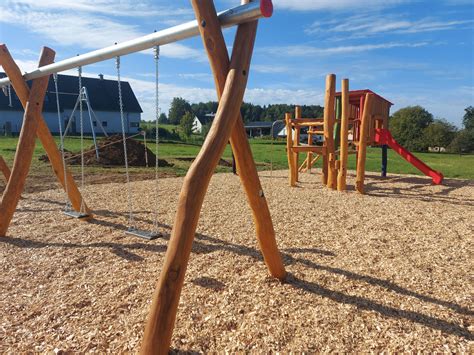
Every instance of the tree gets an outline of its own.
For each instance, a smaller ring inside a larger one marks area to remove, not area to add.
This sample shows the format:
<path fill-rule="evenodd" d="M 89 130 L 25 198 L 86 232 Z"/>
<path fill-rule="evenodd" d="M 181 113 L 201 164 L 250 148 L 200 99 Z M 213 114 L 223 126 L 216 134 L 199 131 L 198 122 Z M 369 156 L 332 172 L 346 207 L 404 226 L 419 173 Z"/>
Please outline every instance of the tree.
<path fill-rule="evenodd" d="M 463 124 L 465 129 L 470 130 L 474 130 L 474 107 L 472 106 L 470 106 L 466 108 L 465 111 L 466 112 L 463 118 Z"/>
<path fill-rule="evenodd" d="M 168 124 L 169 122 L 169 121 L 165 113 L 161 113 L 159 117 L 158 122 L 161 124 Z"/>
<path fill-rule="evenodd" d="M 409 107 L 403 108 L 394 113 L 390 121 L 390 129 L 395 139 L 403 146 L 412 151 L 422 151 L 428 149 L 428 144 L 422 140 L 424 131 L 433 121 L 433 115 L 420 106 Z"/>
<path fill-rule="evenodd" d="M 184 99 L 179 97 L 175 97 L 172 101 L 169 112 L 168 117 L 169 123 L 175 125 L 176 125 L 180 124 L 182 117 L 188 112 L 192 112 L 191 106 L 188 101 Z"/>
<path fill-rule="evenodd" d="M 443 119 L 437 119 L 424 130 L 423 135 L 423 142 L 430 147 L 443 148 L 447 148 L 453 140 L 456 135 L 457 130 L 455 126 Z"/>
<path fill-rule="evenodd" d="M 187 111 L 182 117 L 180 123 L 181 130 L 183 134 L 186 138 L 189 138 L 193 132 L 193 126 L 195 115 L 191 112 Z"/>
<path fill-rule="evenodd" d="M 451 152 L 460 154 L 465 153 L 474 153 L 474 129 L 465 129 L 458 132 L 456 136 L 447 149 Z"/>

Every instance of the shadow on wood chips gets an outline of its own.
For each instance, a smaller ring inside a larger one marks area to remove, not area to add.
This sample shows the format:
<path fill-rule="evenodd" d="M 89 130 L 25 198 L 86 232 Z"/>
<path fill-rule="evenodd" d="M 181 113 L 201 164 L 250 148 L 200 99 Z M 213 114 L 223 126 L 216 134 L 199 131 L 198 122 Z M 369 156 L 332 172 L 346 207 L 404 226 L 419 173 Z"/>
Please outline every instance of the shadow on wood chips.
<path fill-rule="evenodd" d="M 454 323 L 415 311 L 405 310 L 381 304 L 375 300 L 348 294 L 330 289 L 316 283 L 301 279 L 294 275 L 289 274 L 285 282 L 296 289 L 323 297 L 339 303 L 355 306 L 360 309 L 379 313 L 386 317 L 405 320 L 447 333 L 462 337 L 470 341 L 474 340 L 474 335 L 466 328 Z M 290 248 L 282 250 L 282 256 L 286 265 L 298 263 L 312 269 L 321 270 L 345 277 L 363 283 L 384 288 L 395 293 L 416 298 L 421 301 L 438 305 L 450 309 L 459 314 L 472 317 L 474 312 L 467 308 L 454 303 L 412 291 L 393 282 L 371 276 L 359 274 L 346 270 L 317 263 L 299 256 L 298 254 L 314 253 L 331 257 L 338 256 L 330 251 L 309 248 Z M 101 242 L 84 244 L 70 243 L 60 243 L 42 242 L 10 237 L 0 238 L 0 244 L 8 244 L 23 248 L 104 248 L 108 249 L 117 256 L 132 262 L 142 261 L 143 258 L 135 254 L 133 250 L 145 249 L 160 253 L 166 252 L 166 246 L 137 242 L 125 244 L 121 243 Z M 193 246 L 193 253 L 199 254 L 212 253 L 218 250 L 222 250 L 244 256 L 248 256 L 260 262 L 263 261 L 260 251 L 254 248 L 236 244 L 196 232 L 196 239 Z M 219 291 L 225 288 L 225 284 L 215 279 L 202 277 L 194 279 L 193 283 L 199 286 Z M 169 241 L 169 233 L 164 233 L 161 238 Z M 160 226 L 167 230 L 171 230 L 170 226 L 164 224 Z M 98 220 L 92 223 L 103 223 Z M 276 282 L 272 278 L 270 282 Z"/>

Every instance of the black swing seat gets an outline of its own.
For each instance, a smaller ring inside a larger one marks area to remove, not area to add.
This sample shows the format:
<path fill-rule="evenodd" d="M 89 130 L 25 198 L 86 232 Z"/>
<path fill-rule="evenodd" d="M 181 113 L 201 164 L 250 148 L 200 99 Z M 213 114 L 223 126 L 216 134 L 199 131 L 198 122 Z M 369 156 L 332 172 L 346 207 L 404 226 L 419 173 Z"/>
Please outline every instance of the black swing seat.
<path fill-rule="evenodd" d="M 82 219 L 89 218 L 90 216 L 89 214 L 81 212 L 73 211 L 64 211 L 63 213 L 68 216 L 74 218 L 78 219 Z"/>
<path fill-rule="evenodd" d="M 126 234 L 132 235 L 146 240 L 153 240 L 158 238 L 159 236 L 159 234 L 155 232 L 141 230 L 134 228 L 129 228 L 126 232 Z"/>

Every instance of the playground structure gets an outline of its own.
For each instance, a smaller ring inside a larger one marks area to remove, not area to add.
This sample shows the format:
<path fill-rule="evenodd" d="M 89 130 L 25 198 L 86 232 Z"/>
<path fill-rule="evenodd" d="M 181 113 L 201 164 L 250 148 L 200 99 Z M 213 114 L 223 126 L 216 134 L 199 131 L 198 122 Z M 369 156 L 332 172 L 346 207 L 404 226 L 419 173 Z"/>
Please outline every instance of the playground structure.
<path fill-rule="evenodd" d="M 119 88 L 120 84 L 120 56 L 163 45 L 200 34 L 209 58 L 219 99 L 219 107 L 211 129 L 201 150 L 187 174 L 179 197 L 178 208 L 162 271 L 153 300 L 142 345 L 142 353 L 168 353 L 181 291 L 201 208 L 211 177 L 229 139 L 235 156 L 239 174 L 252 210 L 259 244 L 271 275 L 279 279 L 285 279 L 286 273 L 276 243 L 274 230 L 268 206 L 260 182 L 240 114 L 240 109 L 247 83 L 249 70 L 259 18 L 272 16 L 273 8 L 270 0 L 251 2 L 245 1 L 243 5 L 217 14 L 212 1 L 192 0 L 197 20 L 165 30 L 134 40 L 54 63 L 55 52 L 44 46 L 37 70 L 23 75 L 4 44 L 0 46 L 0 62 L 8 77 L 0 81 L 0 87 L 11 83 L 25 110 L 23 123 L 10 178 L 4 191 L 0 207 L 0 236 L 5 236 L 25 185 L 33 154 L 36 136 L 41 140 L 55 173 L 65 190 L 73 208 L 79 217 L 93 218 L 92 211 L 87 207 L 79 189 L 65 165 L 64 158 L 55 143 L 41 114 L 46 88 L 51 74 L 77 67 L 81 71 L 82 66 L 116 57 Z M 221 27 L 227 27 L 238 25 L 231 58 L 229 58 Z M 32 79 L 31 90 L 26 83 Z"/>
<path fill-rule="evenodd" d="M 365 193 L 364 185 L 365 177 L 367 147 L 374 146 L 380 146 L 382 151 L 382 176 L 385 177 L 387 173 L 388 147 L 392 148 L 399 155 L 426 175 L 432 178 L 433 184 L 441 184 L 443 180 L 443 174 L 432 169 L 407 150 L 398 144 L 389 131 L 390 108 L 393 104 L 370 90 L 349 91 L 349 79 L 342 80 L 341 92 L 336 93 L 336 78 L 335 74 L 329 74 L 326 79 L 324 118 L 302 118 L 301 113 L 301 108 L 296 105 L 294 117 L 291 113 L 287 113 L 285 117 L 287 136 L 287 154 L 289 170 L 289 182 L 292 187 L 296 186 L 300 172 L 310 171 L 313 165 L 322 157 L 322 170 L 321 179 L 323 184 L 329 188 L 344 192 L 347 187 L 347 171 L 348 155 L 353 153 L 356 157 L 356 190 L 360 193 Z M 301 136 L 303 132 L 307 134 L 308 139 L 307 144 L 301 144 Z M 303 163 L 299 165 L 299 153 L 306 153 L 306 157 Z M 323 136 L 322 144 L 314 143 L 317 136 Z"/>

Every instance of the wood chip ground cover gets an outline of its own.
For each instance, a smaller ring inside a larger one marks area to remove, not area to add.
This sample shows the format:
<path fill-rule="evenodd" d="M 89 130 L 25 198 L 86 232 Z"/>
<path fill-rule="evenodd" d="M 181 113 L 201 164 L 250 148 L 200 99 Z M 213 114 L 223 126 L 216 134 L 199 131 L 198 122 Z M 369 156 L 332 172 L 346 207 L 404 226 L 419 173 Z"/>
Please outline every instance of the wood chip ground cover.
<path fill-rule="evenodd" d="M 362 197 L 352 190 L 343 194 L 328 190 L 319 183 L 320 176 L 304 174 L 298 188 L 287 187 L 287 171 L 260 174 L 271 209 L 278 240 L 289 275 L 287 282 L 282 284 L 269 277 L 257 245 L 251 214 L 238 178 L 229 173 L 214 176 L 205 201 L 183 289 L 172 345 L 175 350 L 204 352 L 269 351 L 341 351 L 346 352 L 379 351 L 474 352 L 473 287 L 474 183 L 449 179 L 444 186 L 431 186 L 428 179 L 410 176 L 393 176 L 386 181 L 370 175 L 367 182 L 368 195 Z M 65 195 L 59 190 L 25 194 L 7 237 L 0 239 L 1 291 L 0 352 L 36 351 L 111 352 L 130 352 L 138 349 L 155 284 L 163 262 L 182 178 L 168 178 L 159 181 L 159 219 L 162 238 L 149 243 L 124 234 L 127 222 L 125 185 L 118 183 L 88 186 L 84 195 L 98 217 L 89 223 L 69 219 L 61 214 Z M 153 218 L 153 181 L 139 181 L 132 184 L 138 227 L 149 228 Z"/>

